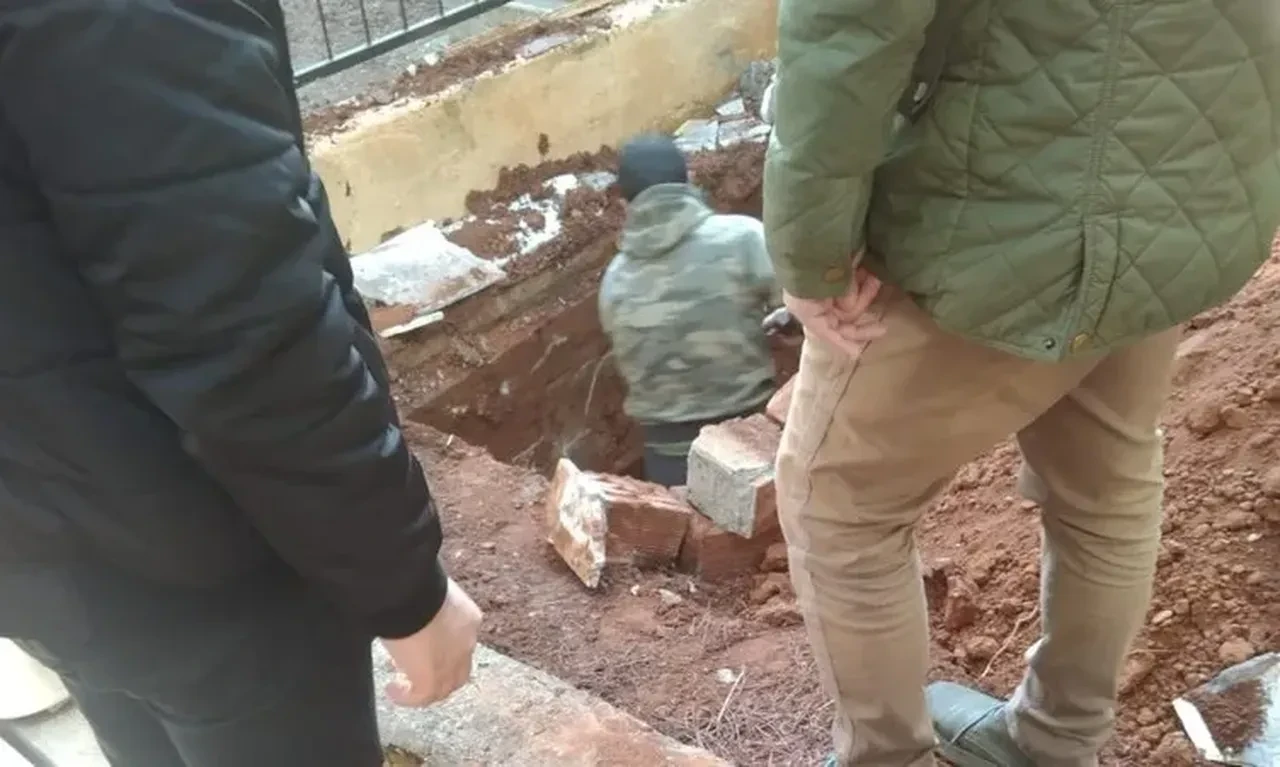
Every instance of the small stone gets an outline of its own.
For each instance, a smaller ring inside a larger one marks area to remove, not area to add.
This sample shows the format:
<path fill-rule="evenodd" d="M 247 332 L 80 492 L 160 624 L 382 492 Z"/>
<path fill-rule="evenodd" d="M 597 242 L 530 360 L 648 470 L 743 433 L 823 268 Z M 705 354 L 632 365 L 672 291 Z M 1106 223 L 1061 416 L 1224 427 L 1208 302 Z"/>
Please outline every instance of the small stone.
<path fill-rule="evenodd" d="M 1174 617 L 1174 611 L 1165 609 L 1157 613 L 1152 619 L 1152 623 L 1157 626 L 1162 625 L 1170 620 Z"/>
<path fill-rule="evenodd" d="M 1264 401 L 1271 402 L 1280 402 L 1280 379 L 1276 379 L 1265 386 L 1261 393 L 1261 397 Z"/>
<path fill-rule="evenodd" d="M 480 544 L 480 549 L 487 551 L 492 551 L 496 550 L 497 544 L 491 541 L 487 541 Z"/>
<path fill-rule="evenodd" d="M 1039 506 L 1035 501 L 1031 500 L 1023 500 L 1020 505 L 1021 509 L 1025 511 L 1032 511 L 1036 510 Z"/>
<path fill-rule="evenodd" d="M 1250 421 L 1248 413 L 1240 407 L 1234 405 L 1230 405 L 1223 408 L 1221 412 L 1221 416 L 1223 424 L 1232 429 L 1241 429 L 1245 428 L 1249 425 Z"/>
<path fill-rule="evenodd" d="M 639 584 L 634 584 L 630 587 L 629 592 L 632 596 L 636 596 L 638 597 L 641 593 L 641 588 Z"/>
<path fill-rule="evenodd" d="M 1188 739 L 1178 731 L 1166 733 L 1149 757 L 1149 764 L 1165 767 L 1193 767 L 1200 763 L 1197 751 Z"/>
<path fill-rule="evenodd" d="M 666 606 L 674 606 L 683 603 L 684 598 L 674 592 L 664 588 L 659 588 L 657 593 L 661 602 Z"/>
<path fill-rule="evenodd" d="M 1138 688 L 1154 669 L 1155 663 L 1153 654 L 1143 652 L 1130 655 L 1126 660 L 1120 678 L 1119 691 L 1121 695 L 1126 695 Z"/>
<path fill-rule="evenodd" d="M 1257 586 L 1263 584 L 1266 578 L 1264 574 L 1260 571 L 1252 571 L 1245 579 L 1246 584 L 1252 586 Z"/>
<path fill-rule="evenodd" d="M 724 668 L 716 670 L 715 675 L 717 681 L 723 684 L 734 684 L 738 679 L 740 674 L 732 669 Z"/>
<path fill-rule="evenodd" d="M 753 604 L 760 605 L 764 604 L 778 594 L 790 594 L 791 590 L 790 581 L 784 573 L 771 573 L 759 580 L 757 585 L 748 596 L 748 600 Z"/>
<path fill-rule="evenodd" d="M 956 588 L 951 590 L 947 597 L 944 622 L 947 628 L 952 631 L 959 631 L 972 625 L 982 616 L 982 611 L 977 602 L 975 591 L 962 581 L 956 583 Z"/>
<path fill-rule="evenodd" d="M 1200 437 L 1206 437 L 1218 430 L 1222 425 L 1222 408 L 1216 403 L 1210 402 L 1197 404 L 1190 409 L 1185 417 L 1185 424 L 1192 433 Z"/>
<path fill-rule="evenodd" d="M 1233 666 L 1251 659 L 1256 652 L 1254 647 L 1248 641 L 1241 639 L 1229 639 L 1218 648 L 1218 657 L 1225 663 Z"/>
<path fill-rule="evenodd" d="M 1219 529 L 1234 531 L 1240 530 L 1257 525 L 1261 521 L 1259 516 L 1251 512 L 1240 509 L 1235 509 L 1226 513 L 1221 519 L 1216 522 L 1214 526 Z"/>
<path fill-rule="evenodd" d="M 1280 497 L 1280 466 L 1269 469 L 1262 479 L 1260 485 L 1262 492 L 1269 496 L 1276 497 Z"/>
<path fill-rule="evenodd" d="M 1270 445 L 1275 440 L 1274 436 L 1266 432 L 1262 432 L 1251 437 L 1246 441 L 1246 446 L 1251 449 L 1260 450 Z"/>
<path fill-rule="evenodd" d="M 1139 724 L 1145 726 L 1149 726 L 1153 724 L 1157 721 L 1157 715 L 1150 708 L 1143 708 L 1138 713 L 1136 718 Z"/>
<path fill-rule="evenodd" d="M 987 636 L 978 636 L 965 643 L 965 651 L 968 658 L 979 663 L 989 661 L 999 650 L 999 642 L 992 638 Z"/>
<path fill-rule="evenodd" d="M 755 618 L 769 626 L 781 628 L 798 625 L 803 622 L 803 616 L 794 600 L 777 597 L 755 612 Z"/>
<path fill-rule="evenodd" d="M 787 572 L 789 568 L 788 551 L 786 542 L 779 542 L 769 546 L 765 553 L 764 559 L 761 564 L 761 570 L 767 572 Z"/>

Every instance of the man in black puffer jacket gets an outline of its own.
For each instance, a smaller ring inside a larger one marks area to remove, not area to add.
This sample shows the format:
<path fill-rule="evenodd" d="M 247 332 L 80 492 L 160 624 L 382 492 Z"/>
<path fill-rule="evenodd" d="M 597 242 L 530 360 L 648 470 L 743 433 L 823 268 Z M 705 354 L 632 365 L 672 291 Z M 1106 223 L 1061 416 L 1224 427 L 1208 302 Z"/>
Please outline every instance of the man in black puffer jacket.
<path fill-rule="evenodd" d="M 0 4 L 0 629 L 62 674 L 115 767 L 371 767 L 380 763 L 370 676 L 370 638 L 381 637 L 407 680 L 391 692 L 401 704 L 425 704 L 444 697 L 467 679 L 480 613 L 437 564 L 441 532 L 422 471 L 401 438 L 382 361 L 320 183 L 306 161 L 278 0 L 8 0 Z"/>

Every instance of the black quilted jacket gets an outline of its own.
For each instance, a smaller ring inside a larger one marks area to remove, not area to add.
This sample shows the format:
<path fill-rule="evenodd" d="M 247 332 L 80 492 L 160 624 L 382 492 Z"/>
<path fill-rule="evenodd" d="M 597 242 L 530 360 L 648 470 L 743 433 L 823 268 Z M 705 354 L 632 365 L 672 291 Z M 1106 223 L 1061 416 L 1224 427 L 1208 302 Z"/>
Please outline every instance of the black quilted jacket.
<path fill-rule="evenodd" d="M 228 583 L 284 562 L 322 589 L 379 636 L 401 636 L 419 629 L 439 609 L 447 582 L 436 561 L 441 535 L 423 473 L 400 437 L 383 365 L 320 183 L 306 163 L 280 8 L 275 0 L 0 0 L 0 634 L 20 635 L 40 619 L 39 585 L 69 561 L 96 557 L 162 582 L 198 588 Z"/>

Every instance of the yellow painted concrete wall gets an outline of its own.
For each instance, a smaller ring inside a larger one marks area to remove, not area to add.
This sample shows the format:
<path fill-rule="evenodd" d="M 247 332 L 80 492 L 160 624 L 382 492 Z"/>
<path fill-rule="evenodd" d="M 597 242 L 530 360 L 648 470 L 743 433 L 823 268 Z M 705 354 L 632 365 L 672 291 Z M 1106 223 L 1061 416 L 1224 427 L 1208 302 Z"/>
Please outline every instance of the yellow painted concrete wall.
<path fill-rule="evenodd" d="M 313 143 L 314 165 L 327 185 L 337 226 L 355 253 L 373 247 L 391 230 L 462 214 L 466 191 L 493 187 L 500 167 L 541 161 L 537 146 L 540 133 L 549 136 L 551 159 L 615 144 L 640 131 L 674 129 L 682 120 L 717 104 L 751 61 L 772 56 L 775 50 L 777 0 L 691 0 L 659 11 L 648 19 L 567 45 L 500 74 L 478 78 L 465 89 L 433 101 L 389 106 L 361 118 L 354 128 Z"/>

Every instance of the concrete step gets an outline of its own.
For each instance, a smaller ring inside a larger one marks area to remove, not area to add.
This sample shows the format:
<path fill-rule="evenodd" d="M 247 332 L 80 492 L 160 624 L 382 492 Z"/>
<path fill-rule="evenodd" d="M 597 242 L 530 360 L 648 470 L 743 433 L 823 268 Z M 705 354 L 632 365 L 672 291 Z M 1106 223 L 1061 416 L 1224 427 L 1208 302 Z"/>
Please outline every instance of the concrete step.
<path fill-rule="evenodd" d="M 418 710 L 398 708 L 383 700 L 379 700 L 379 719 L 384 741 L 423 756 L 428 767 L 615 767 L 730 767 L 729 763 L 699 749 L 684 746 L 607 703 L 556 678 L 486 648 L 479 649 L 473 683 L 439 707 Z M 375 654 L 375 677 L 380 688 L 392 679 L 390 662 L 379 646 Z"/>
<path fill-rule="evenodd" d="M 379 723 L 384 743 L 405 749 L 423 758 L 427 767 L 731 767 L 728 763 L 704 751 L 682 745 L 609 704 L 558 679 L 482 646 L 478 651 L 473 682 L 444 704 L 426 709 L 400 709 L 381 696 L 393 676 L 391 662 L 379 644 L 374 644 L 374 654 Z M 76 708 L 69 706 L 55 713 L 18 722 L 18 729 L 59 767 L 108 767 L 85 720 Z M 0 767 L 29 767 L 16 754 L 7 753 L 0 742 Z"/>

